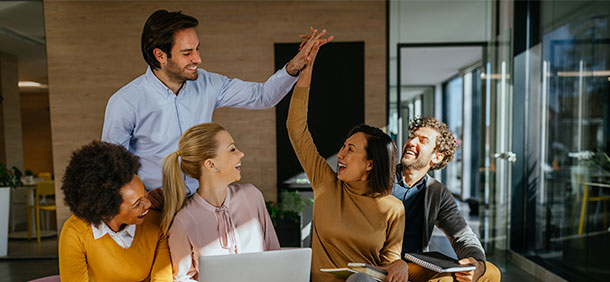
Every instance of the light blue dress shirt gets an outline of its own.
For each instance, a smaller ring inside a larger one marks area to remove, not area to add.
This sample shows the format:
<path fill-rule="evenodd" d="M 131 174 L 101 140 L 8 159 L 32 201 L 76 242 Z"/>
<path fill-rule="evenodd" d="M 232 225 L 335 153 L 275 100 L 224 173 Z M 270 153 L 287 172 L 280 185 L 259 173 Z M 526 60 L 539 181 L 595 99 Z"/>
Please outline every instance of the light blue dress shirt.
<path fill-rule="evenodd" d="M 194 80 L 187 80 L 176 95 L 157 78 L 149 67 L 145 73 L 120 89 L 109 99 L 106 109 L 102 137 L 102 141 L 120 144 L 139 157 L 142 165 L 138 175 L 148 191 L 162 186 L 162 163 L 165 156 L 177 150 L 179 137 L 189 128 L 195 125 L 211 121 L 214 108 L 233 107 L 253 109 L 261 109 L 273 107 L 288 93 L 298 78 L 287 73 L 285 67 L 273 74 L 265 83 L 247 82 L 198 69 L 198 78 Z M 186 176 L 187 195 L 191 195 L 198 189 L 198 181 Z"/>

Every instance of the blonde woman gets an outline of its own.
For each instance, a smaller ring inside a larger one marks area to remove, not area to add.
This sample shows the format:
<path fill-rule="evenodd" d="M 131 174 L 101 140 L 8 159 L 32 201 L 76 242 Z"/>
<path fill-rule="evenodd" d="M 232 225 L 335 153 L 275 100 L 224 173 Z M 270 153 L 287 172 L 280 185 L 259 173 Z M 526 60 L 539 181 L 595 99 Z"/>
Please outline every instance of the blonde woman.
<path fill-rule="evenodd" d="M 279 249 L 279 243 L 271 221 L 266 209 L 262 193 L 252 184 L 232 184 L 241 178 L 241 160 L 245 154 L 238 150 L 232 137 L 224 128 L 215 123 L 203 123 L 188 129 L 179 139 L 178 150 L 166 157 L 163 167 L 163 185 L 165 201 L 161 229 L 169 235 L 169 243 L 174 277 L 174 281 L 198 281 L 198 257 L 202 255 L 214 255 L 269 251 Z M 188 176 L 199 180 L 199 189 L 187 200 L 183 173 Z"/>

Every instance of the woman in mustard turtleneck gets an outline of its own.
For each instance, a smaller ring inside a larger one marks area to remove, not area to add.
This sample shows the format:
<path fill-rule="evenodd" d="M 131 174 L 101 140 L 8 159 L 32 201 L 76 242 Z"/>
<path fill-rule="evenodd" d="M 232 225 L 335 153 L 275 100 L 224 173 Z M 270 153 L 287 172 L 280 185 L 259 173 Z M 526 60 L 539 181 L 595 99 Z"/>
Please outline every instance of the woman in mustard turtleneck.
<path fill-rule="evenodd" d="M 400 257 L 404 227 L 404 209 L 402 203 L 390 194 L 394 176 L 394 168 L 396 161 L 396 148 L 389 136 L 377 128 L 365 125 L 356 126 L 349 134 L 338 154 L 338 167 L 336 173 L 318 153 L 308 128 L 307 121 L 308 98 L 313 64 L 319 47 L 333 38 L 319 39 L 325 30 L 318 35 L 316 30 L 306 44 L 313 44 L 313 50 L 310 54 L 310 62 L 302 71 L 291 99 L 287 123 L 288 132 L 294 150 L 310 181 L 314 193 L 312 276 L 314 282 L 329 281 L 342 281 L 334 275 L 321 272 L 319 268 L 329 268 L 344 267 L 350 262 L 362 262 L 382 267 L 389 272 L 387 281 L 406 281 L 407 267 Z"/>

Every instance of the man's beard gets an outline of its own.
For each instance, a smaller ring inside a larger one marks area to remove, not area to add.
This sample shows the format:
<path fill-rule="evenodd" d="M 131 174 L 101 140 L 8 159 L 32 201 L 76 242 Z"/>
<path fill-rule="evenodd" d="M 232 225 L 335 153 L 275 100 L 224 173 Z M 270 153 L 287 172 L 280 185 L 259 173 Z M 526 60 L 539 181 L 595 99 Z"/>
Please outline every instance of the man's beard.
<path fill-rule="evenodd" d="M 185 82 L 187 80 L 196 80 L 198 77 L 198 72 L 195 72 L 194 75 L 190 76 L 184 74 L 184 69 L 180 68 L 173 60 L 169 59 L 166 68 L 166 73 L 170 79 L 174 81 L 174 82 L 181 83 Z"/>
<path fill-rule="evenodd" d="M 429 163 L 432 157 L 432 154 L 428 155 L 430 156 L 418 155 L 415 159 L 411 160 L 407 160 L 403 153 L 403 157 L 401 159 L 401 164 L 403 169 L 408 169 L 419 170 L 425 168 Z"/>

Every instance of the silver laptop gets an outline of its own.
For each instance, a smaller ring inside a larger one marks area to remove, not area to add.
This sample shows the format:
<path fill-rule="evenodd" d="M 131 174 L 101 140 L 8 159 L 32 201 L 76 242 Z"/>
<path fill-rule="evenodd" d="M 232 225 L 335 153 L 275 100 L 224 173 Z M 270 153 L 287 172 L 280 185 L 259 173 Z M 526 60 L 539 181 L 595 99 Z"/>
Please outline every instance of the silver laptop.
<path fill-rule="evenodd" d="M 288 281 L 293 282 L 309 282 L 310 276 L 311 252 L 311 248 L 300 248 L 296 249 L 285 249 L 273 251 L 254 253 L 248 253 L 231 255 L 199 256 L 199 282 L 284 282 Z"/>

